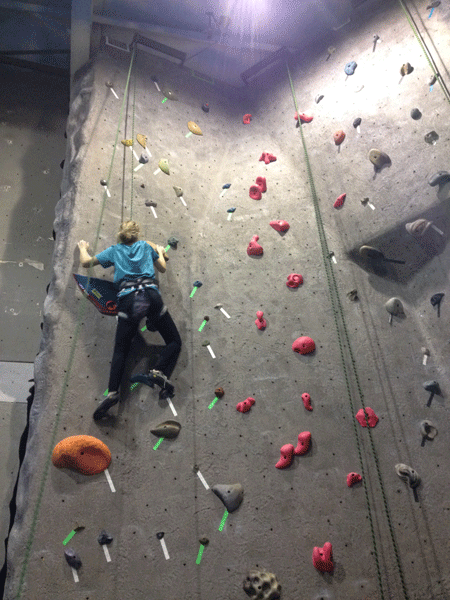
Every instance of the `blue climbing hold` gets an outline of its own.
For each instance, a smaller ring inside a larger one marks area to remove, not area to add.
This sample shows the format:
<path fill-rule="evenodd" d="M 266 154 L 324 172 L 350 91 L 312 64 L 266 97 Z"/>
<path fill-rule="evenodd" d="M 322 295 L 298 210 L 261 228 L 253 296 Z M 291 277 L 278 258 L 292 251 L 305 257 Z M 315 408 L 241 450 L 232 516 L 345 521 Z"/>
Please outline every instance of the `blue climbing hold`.
<path fill-rule="evenodd" d="M 201 281 L 197 280 L 196 280 L 193 285 L 195 287 L 199 288 L 203 285 Z"/>
<path fill-rule="evenodd" d="M 235 212 L 236 208 L 234 207 L 227 209 L 228 214 L 229 213 L 231 213 Z"/>
<path fill-rule="evenodd" d="M 231 187 L 231 183 L 228 183 L 223 185 L 223 189 L 229 189 Z"/>
<path fill-rule="evenodd" d="M 347 75 L 351 75 L 355 73 L 354 72 L 357 66 L 357 63 L 354 61 L 348 62 L 345 66 L 344 70 Z"/>

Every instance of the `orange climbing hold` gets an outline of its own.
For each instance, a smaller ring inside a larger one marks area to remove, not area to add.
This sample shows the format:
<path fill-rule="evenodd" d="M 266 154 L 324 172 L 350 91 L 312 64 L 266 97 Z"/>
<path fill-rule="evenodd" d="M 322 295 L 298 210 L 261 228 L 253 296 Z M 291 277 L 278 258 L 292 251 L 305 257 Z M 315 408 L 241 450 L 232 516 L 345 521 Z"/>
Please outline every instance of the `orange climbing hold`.
<path fill-rule="evenodd" d="M 59 468 L 67 468 L 75 470 L 86 475 L 91 475 L 100 473 L 108 467 L 111 461 L 111 453 L 108 447 L 100 440 L 92 436 L 84 435 L 77 435 L 68 437 L 60 441 L 55 447 L 52 454 L 52 461 L 55 466 Z"/>

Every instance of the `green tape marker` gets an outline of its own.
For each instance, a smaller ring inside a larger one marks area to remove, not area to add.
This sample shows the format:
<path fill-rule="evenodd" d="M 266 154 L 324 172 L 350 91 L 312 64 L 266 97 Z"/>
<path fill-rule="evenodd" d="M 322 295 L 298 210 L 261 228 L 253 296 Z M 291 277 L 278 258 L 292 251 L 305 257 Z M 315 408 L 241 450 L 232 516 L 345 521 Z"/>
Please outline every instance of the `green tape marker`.
<path fill-rule="evenodd" d="M 196 561 L 196 564 L 200 564 L 203 552 L 205 548 L 206 547 L 202 544 L 201 543 L 198 554 Z"/>
<path fill-rule="evenodd" d="M 143 332 L 148 329 L 147 328 L 146 325 L 145 327 L 144 325 L 141 329 L 142 333 Z"/>
<path fill-rule="evenodd" d="M 153 448 L 153 450 L 157 450 L 159 446 L 162 442 L 164 439 L 164 437 L 160 437 L 158 441 Z"/>
<path fill-rule="evenodd" d="M 130 386 L 130 391 L 131 391 L 136 388 L 139 384 L 138 382 L 134 383 Z"/>
<path fill-rule="evenodd" d="M 194 295 L 198 288 L 195 286 L 192 291 L 190 295 L 190 297 L 191 299 Z"/>
<path fill-rule="evenodd" d="M 212 401 L 208 407 L 208 409 L 212 409 L 218 400 L 219 398 L 216 396 L 213 401 Z"/>
<path fill-rule="evenodd" d="M 169 252 L 167 251 L 171 248 L 170 244 L 166 246 L 164 250 L 165 252 Z"/>
<path fill-rule="evenodd" d="M 201 325 L 198 330 L 200 332 L 202 331 L 208 321 L 209 321 L 209 317 L 205 317 Z"/>
<path fill-rule="evenodd" d="M 165 103 L 167 100 L 167 98 L 164 98 L 162 101 L 162 103 Z"/>
<path fill-rule="evenodd" d="M 226 520 L 228 515 L 228 511 L 226 509 L 225 512 L 219 527 L 219 531 L 222 531 Z"/>
<path fill-rule="evenodd" d="M 188 132 L 185 136 L 186 138 L 190 138 L 188 137 L 192 136 L 192 132 Z"/>
<path fill-rule="evenodd" d="M 63 542 L 64 547 L 72 538 L 73 538 L 76 533 L 76 530 L 72 530 L 69 534 L 65 539 Z"/>

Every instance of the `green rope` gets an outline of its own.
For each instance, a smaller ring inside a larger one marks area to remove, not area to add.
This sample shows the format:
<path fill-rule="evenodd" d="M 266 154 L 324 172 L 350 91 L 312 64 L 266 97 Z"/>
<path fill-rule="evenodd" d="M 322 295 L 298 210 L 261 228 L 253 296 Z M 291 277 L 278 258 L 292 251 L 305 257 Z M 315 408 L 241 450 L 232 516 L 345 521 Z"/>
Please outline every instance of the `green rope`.
<path fill-rule="evenodd" d="M 324 225 L 321 215 L 318 199 L 302 126 L 299 116 L 298 120 L 308 177 L 310 185 L 322 254 L 336 329 L 344 376 L 351 412 L 351 420 L 356 443 L 357 451 L 362 473 L 362 478 L 374 553 L 374 557 L 381 600 L 384 600 L 383 582 L 378 554 L 375 531 L 373 520 L 361 446 L 355 419 L 355 413 L 349 376 L 345 354 L 345 346 L 349 355 L 354 378 L 365 417 L 369 439 L 383 501 L 387 521 L 405 600 L 409 599 L 389 510 L 387 499 L 384 489 L 378 458 L 364 405 L 364 398 L 356 367 L 356 362 L 351 347 L 350 340 L 333 268 L 330 262 L 330 254 L 326 238 Z M 288 63 L 286 63 L 289 80 L 295 107 L 298 116 L 299 111 Z"/>
<path fill-rule="evenodd" d="M 60 419 L 65 402 L 77 343 L 82 320 L 87 303 L 87 299 L 85 302 L 81 302 L 76 323 L 75 331 L 70 349 L 69 358 L 63 381 L 62 390 L 55 414 L 55 419 L 50 440 L 49 449 L 46 456 L 36 502 L 33 513 L 28 537 L 25 546 L 24 556 L 20 573 L 18 588 L 15 600 L 20 600 L 22 593 L 35 534 L 44 492 L 50 466 L 52 453 L 54 448 Z M 123 111 L 132 66 L 134 59 L 134 50 L 131 59 L 125 93 L 121 108 L 114 147 L 107 180 L 107 186 L 110 180 Z M 105 204 L 106 203 L 107 193 L 105 188 L 103 199 L 93 250 L 95 254 L 98 243 Z M 88 271 L 88 277 L 91 278 L 92 268 L 91 266 Z"/>

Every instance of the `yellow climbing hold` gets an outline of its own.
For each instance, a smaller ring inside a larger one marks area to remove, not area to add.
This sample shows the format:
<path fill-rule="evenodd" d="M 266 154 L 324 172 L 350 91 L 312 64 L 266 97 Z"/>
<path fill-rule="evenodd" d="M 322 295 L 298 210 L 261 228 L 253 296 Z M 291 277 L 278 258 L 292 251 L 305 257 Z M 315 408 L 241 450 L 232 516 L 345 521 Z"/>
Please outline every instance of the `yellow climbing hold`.
<path fill-rule="evenodd" d="M 121 140 L 121 142 L 123 145 L 129 147 L 127 146 L 132 146 L 133 142 L 133 140 L 131 139 L 123 139 L 125 140 Z"/>
<path fill-rule="evenodd" d="M 159 161 L 158 165 L 161 171 L 162 171 L 168 175 L 170 175 L 168 159 L 163 158 Z"/>
<path fill-rule="evenodd" d="M 140 145 L 145 149 L 146 148 L 147 136 L 146 136 L 142 134 L 137 134 L 137 140 Z"/>
<path fill-rule="evenodd" d="M 191 132 L 196 135 L 202 136 L 203 134 L 200 128 L 195 122 L 191 121 L 188 122 L 188 127 Z"/>

